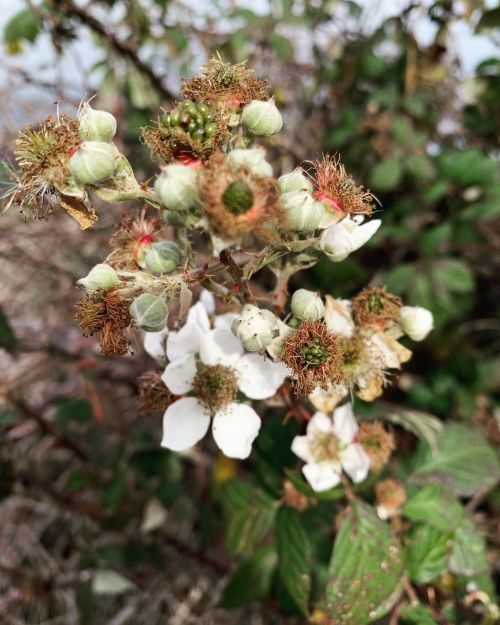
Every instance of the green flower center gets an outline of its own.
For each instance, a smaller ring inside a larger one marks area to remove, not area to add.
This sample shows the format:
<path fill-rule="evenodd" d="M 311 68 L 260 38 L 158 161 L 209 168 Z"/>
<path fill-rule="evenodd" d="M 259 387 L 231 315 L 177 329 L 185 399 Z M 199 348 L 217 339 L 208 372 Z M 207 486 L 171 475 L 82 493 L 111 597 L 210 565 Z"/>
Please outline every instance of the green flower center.
<path fill-rule="evenodd" d="M 339 440 L 334 434 L 317 433 L 314 438 L 313 442 L 311 444 L 311 451 L 315 461 L 320 462 L 326 460 L 335 460 L 339 458 L 340 444 Z"/>
<path fill-rule="evenodd" d="M 196 376 L 193 383 L 193 389 L 198 400 L 213 414 L 222 409 L 234 400 L 238 391 L 237 377 L 233 369 L 220 365 L 210 366 L 200 365 Z"/>
<path fill-rule="evenodd" d="M 318 337 L 314 337 L 307 343 L 301 346 L 299 350 L 306 366 L 319 366 L 325 362 L 329 356 L 328 350 L 322 347 L 320 339 Z"/>
<path fill-rule="evenodd" d="M 225 207 L 234 215 L 240 215 L 244 214 L 253 206 L 254 200 L 254 196 L 252 191 L 248 184 L 242 180 L 236 180 L 227 186 L 222 196 L 222 201 Z"/>
<path fill-rule="evenodd" d="M 367 305 L 368 305 L 368 309 L 371 313 L 376 314 L 381 313 L 384 309 L 384 302 L 382 298 L 377 293 L 373 293 L 369 295 Z"/>

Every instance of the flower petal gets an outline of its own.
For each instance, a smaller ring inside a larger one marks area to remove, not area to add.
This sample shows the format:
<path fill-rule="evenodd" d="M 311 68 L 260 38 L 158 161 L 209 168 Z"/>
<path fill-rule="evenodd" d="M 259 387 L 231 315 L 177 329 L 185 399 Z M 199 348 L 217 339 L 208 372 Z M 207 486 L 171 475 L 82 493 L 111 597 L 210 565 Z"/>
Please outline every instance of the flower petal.
<path fill-rule="evenodd" d="M 357 250 L 365 244 L 376 233 L 380 226 L 382 222 L 380 219 L 373 219 L 365 223 L 356 227 L 351 233 L 351 242 L 353 251 Z"/>
<path fill-rule="evenodd" d="M 258 434 L 261 424 L 261 419 L 251 406 L 234 402 L 229 405 L 215 415 L 212 428 L 213 436 L 216 443 L 221 450 L 226 456 L 241 459 L 247 458 L 251 452 L 252 444 Z"/>
<path fill-rule="evenodd" d="M 355 443 L 349 445 L 340 452 L 340 458 L 343 469 L 355 483 L 363 481 L 366 477 L 369 471 L 370 465 L 370 459 L 360 444 Z"/>
<path fill-rule="evenodd" d="M 168 359 L 172 361 L 182 356 L 199 352 L 203 335 L 203 331 L 197 323 L 187 323 L 178 331 L 174 331 L 170 332 L 167 341 L 167 346 L 166 350 Z"/>
<path fill-rule="evenodd" d="M 238 384 L 241 391 L 248 397 L 252 399 L 264 399 L 272 397 L 290 373 L 287 367 L 282 363 L 276 363 L 258 354 L 253 353 L 243 355 L 236 364 L 235 368 L 238 374 Z"/>
<path fill-rule="evenodd" d="M 244 349 L 241 343 L 234 335 L 231 331 L 221 328 L 217 328 L 204 335 L 200 347 L 200 357 L 203 363 L 210 366 L 221 364 L 228 366 L 234 366 L 242 354 Z"/>
<path fill-rule="evenodd" d="M 339 484 L 340 480 L 340 474 L 331 463 L 327 462 L 321 463 L 310 463 L 303 466 L 302 472 L 313 489 L 318 492 L 328 490 Z"/>
<path fill-rule="evenodd" d="M 308 396 L 309 400 L 316 409 L 324 413 L 331 413 L 337 405 L 341 402 L 344 397 L 348 395 L 349 391 L 346 385 L 342 384 L 337 384 L 335 385 L 330 385 L 326 391 L 325 391 L 318 387 Z"/>
<path fill-rule="evenodd" d="M 238 316 L 236 313 L 227 312 L 229 313 L 224 313 L 215 317 L 214 323 L 214 327 L 223 329 L 230 330 L 233 322 Z"/>
<path fill-rule="evenodd" d="M 192 397 L 186 397 L 178 400 L 169 406 L 164 414 L 163 423 L 163 436 L 161 446 L 175 451 L 181 451 L 190 448 L 203 438 L 207 431 L 210 423 L 210 415 L 197 399 Z"/>
<path fill-rule="evenodd" d="M 306 436 L 295 436 L 292 442 L 291 448 L 292 452 L 302 460 L 306 462 L 312 461 L 313 457 L 311 452 L 309 443 L 310 439 Z"/>
<path fill-rule="evenodd" d="M 199 296 L 199 302 L 201 302 L 205 308 L 208 314 L 211 315 L 215 313 L 215 301 L 214 297 L 212 293 L 206 289 L 202 289 L 202 290 Z"/>
<path fill-rule="evenodd" d="M 335 434 L 340 440 L 342 443 L 346 444 L 351 443 L 358 429 L 358 424 L 353 414 L 352 403 L 348 402 L 336 408 L 333 414 L 333 430 Z"/>
<path fill-rule="evenodd" d="M 162 361 L 166 360 L 166 341 L 168 334 L 168 329 L 165 329 L 158 332 L 145 332 L 143 343 L 145 351 L 156 360 Z"/>
<path fill-rule="evenodd" d="M 325 323 L 330 331 L 347 338 L 351 337 L 354 332 L 355 325 L 352 318 L 350 302 L 349 300 L 336 299 L 328 295 L 325 296 L 326 301 L 324 317 Z"/>
<path fill-rule="evenodd" d="M 168 364 L 162 376 L 162 380 L 172 393 L 179 395 L 189 392 L 193 387 L 193 381 L 197 372 L 195 354 L 186 354 Z"/>
<path fill-rule="evenodd" d="M 190 324 L 194 323 L 198 325 L 203 331 L 208 331 L 210 328 L 210 323 L 208 315 L 207 308 L 202 302 L 198 302 L 198 303 L 191 307 L 188 313 L 186 324 Z"/>
<path fill-rule="evenodd" d="M 318 411 L 313 416 L 308 423 L 307 428 L 307 434 L 313 436 L 314 436 L 316 432 L 327 433 L 331 432 L 333 426 L 332 419 L 325 414 Z"/>

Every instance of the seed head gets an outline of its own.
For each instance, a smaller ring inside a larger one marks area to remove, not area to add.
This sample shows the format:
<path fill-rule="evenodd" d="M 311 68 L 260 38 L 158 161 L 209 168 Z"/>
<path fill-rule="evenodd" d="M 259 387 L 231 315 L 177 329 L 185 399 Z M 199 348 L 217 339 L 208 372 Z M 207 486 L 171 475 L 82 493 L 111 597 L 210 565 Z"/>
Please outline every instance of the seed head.
<path fill-rule="evenodd" d="M 367 454 L 370 458 L 372 471 L 379 472 L 387 463 L 395 447 L 394 439 L 392 435 L 384 429 L 383 425 L 379 422 L 371 422 L 365 421 L 360 424 L 357 436 L 358 441 L 363 447 Z"/>
<path fill-rule="evenodd" d="M 352 301 L 352 307 L 354 316 L 357 324 L 361 326 L 372 326 L 379 329 L 383 329 L 389 326 L 400 317 L 402 302 L 399 297 L 390 293 L 384 288 L 373 287 L 363 289 Z"/>

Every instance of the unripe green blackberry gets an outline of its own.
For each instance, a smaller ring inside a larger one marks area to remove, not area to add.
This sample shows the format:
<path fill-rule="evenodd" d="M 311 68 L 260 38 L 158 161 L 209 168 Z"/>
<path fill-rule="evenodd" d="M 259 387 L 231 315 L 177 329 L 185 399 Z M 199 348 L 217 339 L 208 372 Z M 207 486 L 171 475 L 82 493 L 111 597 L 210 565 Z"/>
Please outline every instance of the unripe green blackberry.
<path fill-rule="evenodd" d="M 157 332 L 163 330 L 166 325 L 168 310 L 167 304 L 162 297 L 148 293 L 143 293 L 132 302 L 129 309 L 130 314 L 136 323 L 138 327 L 148 332 Z"/>
<path fill-rule="evenodd" d="M 205 103 L 194 103 L 190 101 L 185 101 L 163 116 L 162 123 L 163 127 L 168 130 L 172 130 L 178 128 L 183 130 L 194 138 L 202 141 L 213 136 L 218 129 L 217 125 L 213 119 L 213 114 Z"/>
<path fill-rule="evenodd" d="M 180 251 L 178 245 L 172 241 L 161 241 L 152 243 L 145 256 L 145 264 L 149 270 L 156 274 L 169 273 L 175 270 L 178 264 L 180 256 Z"/>

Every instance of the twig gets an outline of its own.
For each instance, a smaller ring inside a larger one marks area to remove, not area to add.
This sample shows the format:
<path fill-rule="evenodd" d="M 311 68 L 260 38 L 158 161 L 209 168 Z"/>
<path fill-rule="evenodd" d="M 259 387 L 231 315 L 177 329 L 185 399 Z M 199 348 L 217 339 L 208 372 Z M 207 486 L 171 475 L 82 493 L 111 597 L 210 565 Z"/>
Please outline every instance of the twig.
<path fill-rule="evenodd" d="M 68 16 L 75 18 L 99 35 L 117 52 L 127 59 L 142 73 L 148 77 L 152 85 L 161 95 L 169 100 L 173 100 L 174 96 L 163 83 L 161 76 L 157 75 L 153 69 L 148 64 L 141 60 L 136 50 L 130 44 L 119 39 L 112 33 L 97 19 L 78 6 L 71 0 L 54 0 L 55 6 Z"/>

